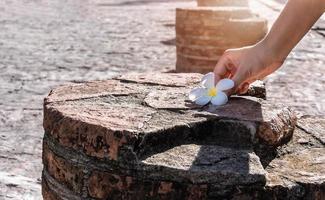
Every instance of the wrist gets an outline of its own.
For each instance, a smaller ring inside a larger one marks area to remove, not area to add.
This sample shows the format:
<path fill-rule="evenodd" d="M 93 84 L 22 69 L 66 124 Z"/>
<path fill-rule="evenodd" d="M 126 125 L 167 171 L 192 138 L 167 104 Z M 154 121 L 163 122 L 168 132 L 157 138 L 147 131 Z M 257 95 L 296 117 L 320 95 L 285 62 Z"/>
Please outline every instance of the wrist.
<path fill-rule="evenodd" d="M 255 47 L 261 60 L 263 60 L 265 66 L 268 66 L 274 63 L 283 63 L 285 60 L 287 56 L 287 54 L 281 53 L 281 51 L 276 48 L 276 44 L 273 42 L 269 41 L 269 40 L 267 37 L 265 38 L 255 45 Z"/>

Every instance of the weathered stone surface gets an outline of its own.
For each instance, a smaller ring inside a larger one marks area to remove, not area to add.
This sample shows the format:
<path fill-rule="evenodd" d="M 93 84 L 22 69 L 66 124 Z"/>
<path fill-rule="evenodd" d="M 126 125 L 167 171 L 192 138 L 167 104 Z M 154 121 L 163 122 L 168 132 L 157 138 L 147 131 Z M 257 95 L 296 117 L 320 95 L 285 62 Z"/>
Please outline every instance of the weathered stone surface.
<path fill-rule="evenodd" d="M 291 154 L 285 155 L 279 159 L 274 159 L 269 165 L 266 169 L 269 173 L 278 175 L 282 178 L 286 178 L 286 179 L 296 183 L 308 184 L 321 184 L 325 182 L 325 148 L 310 148 L 312 149 L 307 149 L 299 152 L 295 152 Z"/>
<path fill-rule="evenodd" d="M 318 117 L 314 116 L 316 117 L 305 117 L 299 120 L 298 127 L 302 129 L 310 134 L 315 138 L 321 142 L 323 144 L 325 144 L 325 119 Z"/>
<path fill-rule="evenodd" d="M 60 88 L 55 89 L 55 92 L 53 91 L 50 92 L 50 99 L 48 98 L 45 99 L 45 102 L 50 103 L 50 102 L 65 101 L 69 101 L 80 99 L 85 99 L 93 97 L 112 95 L 129 95 L 133 92 L 134 94 L 134 88 L 132 88 L 132 85 L 127 85 L 115 80 L 110 80 L 108 81 L 99 81 L 83 83 L 72 83 L 68 85 L 59 87 Z M 68 90 L 71 93 L 67 93 Z"/>
<path fill-rule="evenodd" d="M 42 105 L 43 100 L 50 90 L 64 83 L 107 79 L 130 70 L 140 72 L 173 70 L 175 62 L 175 47 L 171 45 L 165 45 L 164 41 L 171 40 L 176 36 L 173 27 L 175 20 L 174 7 L 194 6 L 195 1 L 155 0 L 134 1 L 126 0 L 93 0 L 80 2 L 80 0 L 52 0 L 32 1 L 11 0 L 9 1 L 0 1 L 1 19 L 0 45 L 1 51 L 0 75 L 2 82 L 0 89 L 1 96 L 0 101 L 0 172 L 0 199 L 6 200 L 13 199 L 41 199 L 40 175 L 42 170 L 42 163 L 41 158 L 43 131 L 42 122 L 43 118 Z M 325 86 L 324 81 L 325 73 L 324 69 L 325 47 L 324 37 L 320 33 L 324 23 L 317 26 L 318 30 L 311 30 L 294 50 L 279 72 L 268 79 L 267 89 L 269 99 L 292 107 L 304 114 L 321 116 L 325 114 Z M 264 5 L 275 1 L 251 0 L 250 4 L 252 9 L 266 17 L 271 21 L 278 16 L 278 12 Z"/>
<path fill-rule="evenodd" d="M 132 79 L 132 75 L 127 75 L 125 81 L 133 82 L 124 88 L 133 89 L 128 96 L 123 90 L 122 95 L 115 91 L 103 96 L 103 93 L 110 90 L 99 86 L 98 88 L 103 88 L 104 92 L 97 91 L 98 95 L 92 98 L 83 98 L 72 100 L 69 96 L 65 102 L 62 98 L 56 102 L 57 95 L 62 93 L 62 89 L 58 89 L 58 94 L 55 89 L 45 101 L 44 120 L 44 130 L 64 146 L 79 149 L 89 155 L 101 158 L 105 158 L 117 160 L 120 148 L 125 147 L 132 149 L 135 144 L 141 142 L 142 138 L 150 138 L 150 135 L 156 135 L 160 133 L 165 140 L 169 140 L 168 137 L 174 137 L 174 134 L 170 134 L 174 127 L 190 127 L 192 130 L 192 123 L 207 123 L 211 120 L 228 119 L 234 119 L 247 125 L 251 131 L 247 133 L 252 138 L 250 143 L 254 143 L 259 140 L 264 143 L 274 146 L 281 144 L 283 140 L 290 137 L 294 128 L 295 120 L 294 114 L 289 109 L 272 109 L 273 105 L 257 99 L 241 98 L 232 98 L 228 104 L 217 109 L 202 110 L 192 109 L 197 107 L 189 102 L 187 98 L 189 88 L 195 85 L 190 83 L 193 79 L 188 75 L 174 74 L 168 74 L 155 75 L 160 78 L 156 84 L 151 83 L 153 76 L 147 79 L 136 74 Z M 75 96 L 74 91 L 79 94 L 81 90 L 74 90 L 74 87 L 69 87 L 65 86 L 67 95 Z M 177 88 L 173 87 L 162 86 L 167 80 L 179 86 L 184 85 L 184 87 Z M 172 113 L 158 110 L 165 110 L 186 111 L 188 112 L 180 113 Z M 193 74 L 194 77 L 199 78 L 199 74 Z M 86 95 L 88 87 L 85 83 Z M 140 83 L 137 88 L 134 83 Z M 233 126 L 230 120 L 228 126 Z M 172 123 L 168 119 L 175 119 Z M 212 134 L 211 130 L 205 134 Z M 118 78 L 123 82 L 123 77 Z"/>
<path fill-rule="evenodd" d="M 266 92 L 265 83 L 262 81 L 258 80 L 254 82 L 253 82 L 248 89 L 247 93 L 242 95 L 248 96 L 252 96 L 264 99 L 266 100 L 267 96 L 266 97 Z"/>
<path fill-rule="evenodd" d="M 232 97 L 228 104 L 217 108 L 212 106 L 198 107 L 187 100 L 190 89 L 198 85 L 202 77 L 200 74 L 148 73 L 146 74 L 126 74 L 113 80 L 68 85 L 52 90 L 44 102 L 44 127 L 45 131 L 43 159 L 44 160 L 43 189 L 44 196 L 56 195 L 60 197 L 87 196 L 100 199 L 110 198 L 115 199 L 153 198 L 172 199 L 194 199 L 217 198 L 231 194 L 239 187 L 243 190 L 263 189 L 266 181 L 266 174 L 258 156 L 252 151 L 265 147 L 273 149 L 287 141 L 292 135 L 296 121 L 295 115 L 290 109 L 274 107 L 273 103 L 254 97 Z"/>
<path fill-rule="evenodd" d="M 207 196 L 207 185 L 180 184 L 176 182 L 160 181 L 145 181 L 138 178 L 127 176 L 121 176 L 121 175 L 95 171 L 91 175 L 89 182 L 88 188 L 90 196 L 95 198 L 102 199 L 131 199 L 139 200 L 146 199 L 161 199 L 165 200 L 176 199 L 190 199 L 188 200 L 205 199 Z"/>
<path fill-rule="evenodd" d="M 244 46 L 253 45 L 264 37 L 267 32 L 267 22 L 265 19 L 259 18 L 250 13 L 249 8 L 231 7 L 200 7 L 196 8 L 185 8 L 176 10 L 176 23 L 175 27 L 176 33 L 176 51 L 177 55 L 176 70 L 178 72 L 193 72 L 206 73 L 213 70 L 219 58 L 223 53 L 226 50 L 230 48 L 236 48 Z"/>
<path fill-rule="evenodd" d="M 265 181 L 265 172 L 258 157 L 251 150 L 238 150 L 212 145 L 183 145 L 173 148 L 161 153 L 155 154 L 144 159 L 141 163 L 145 164 L 147 169 L 154 172 L 157 177 L 158 178 L 164 174 L 172 177 L 176 180 L 183 182 L 189 182 L 197 184 L 208 183 L 216 183 L 222 186 L 231 186 L 235 183 L 238 185 L 250 185 L 248 184 L 264 185 Z"/>
<path fill-rule="evenodd" d="M 309 133 L 298 127 L 295 130 L 292 139 L 286 144 L 276 149 L 276 152 L 256 152 L 260 157 L 261 161 L 267 172 L 265 190 L 259 192 L 261 199 L 274 199 L 275 197 L 278 199 L 324 199 L 325 189 L 324 171 L 325 167 L 324 152 L 324 145 L 319 140 Z M 298 125 L 303 121 L 311 117 L 305 117 L 298 120 Z M 320 125 L 315 122 L 315 126 Z"/>
<path fill-rule="evenodd" d="M 83 180 L 84 174 L 81 168 L 74 166 L 66 160 L 57 156 L 50 150 L 49 149 L 46 142 L 44 142 L 43 145 L 43 158 L 44 170 L 46 170 L 48 174 L 54 178 L 69 189 L 76 192 L 77 193 L 81 193 L 82 191 Z"/>
<path fill-rule="evenodd" d="M 65 187 L 59 182 L 48 174 L 46 170 L 45 172 L 43 169 L 42 178 L 42 191 L 43 199 L 48 200 L 78 200 L 82 199 L 82 195 L 78 195 Z"/>
<path fill-rule="evenodd" d="M 292 153 L 279 158 L 274 159 L 267 167 L 268 175 L 266 188 L 274 194 L 272 195 L 280 196 L 287 199 L 315 199 L 319 200 L 324 199 L 325 195 L 325 148 L 323 147 L 321 148 L 315 148 L 307 149 L 297 152 Z"/>
<path fill-rule="evenodd" d="M 197 83 L 201 81 L 202 75 L 193 73 L 190 74 L 186 73 L 154 73 L 150 72 L 152 73 L 131 73 L 122 75 L 117 78 L 119 80 L 123 82 L 131 82 L 144 84 L 153 85 L 157 85 L 173 87 L 183 87 L 190 86 Z"/>
<path fill-rule="evenodd" d="M 248 0 L 197 0 L 197 5 L 200 6 L 248 6 Z"/>

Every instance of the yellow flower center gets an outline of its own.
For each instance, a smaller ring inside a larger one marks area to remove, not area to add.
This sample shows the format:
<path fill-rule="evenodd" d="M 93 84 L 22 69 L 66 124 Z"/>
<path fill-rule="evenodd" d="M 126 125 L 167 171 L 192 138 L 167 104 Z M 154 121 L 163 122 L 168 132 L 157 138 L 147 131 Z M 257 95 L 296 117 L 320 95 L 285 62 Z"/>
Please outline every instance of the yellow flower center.
<path fill-rule="evenodd" d="M 210 88 L 208 91 L 208 96 L 213 97 L 217 95 L 217 89 L 215 88 Z"/>

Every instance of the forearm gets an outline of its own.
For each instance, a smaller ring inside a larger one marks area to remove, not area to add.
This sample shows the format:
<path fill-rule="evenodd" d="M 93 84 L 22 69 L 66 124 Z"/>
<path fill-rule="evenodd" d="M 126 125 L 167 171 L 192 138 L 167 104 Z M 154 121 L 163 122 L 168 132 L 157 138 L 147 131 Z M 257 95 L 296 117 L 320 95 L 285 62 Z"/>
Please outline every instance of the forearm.
<path fill-rule="evenodd" d="M 276 21 L 268 34 L 258 45 L 262 45 L 265 50 L 265 54 L 269 54 L 268 55 L 272 61 L 284 61 L 290 52 L 303 37 L 310 29 L 313 25 L 320 17 L 323 13 L 325 9 L 325 0 L 289 0 L 287 4 Z"/>

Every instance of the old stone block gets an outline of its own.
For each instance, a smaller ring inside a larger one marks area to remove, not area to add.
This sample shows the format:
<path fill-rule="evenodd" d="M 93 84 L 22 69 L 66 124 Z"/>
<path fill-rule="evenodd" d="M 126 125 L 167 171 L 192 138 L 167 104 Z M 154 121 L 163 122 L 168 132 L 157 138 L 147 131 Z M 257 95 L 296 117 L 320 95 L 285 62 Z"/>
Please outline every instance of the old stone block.
<path fill-rule="evenodd" d="M 86 197 L 100 199 L 201 199 L 220 197 L 238 188 L 242 190 L 263 189 L 266 179 L 266 173 L 255 150 L 265 146 L 273 150 L 291 137 L 296 121 L 294 113 L 290 110 L 263 99 L 254 97 L 232 97 L 227 105 L 219 107 L 208 106 L 200 107 L 189 102 L 188 95 L 190 89 L 198 85 L 202 75 L 198 74 L 151 73 L 140 74 L 124 74 L 114 80 L 66 85 L 53 90 L 44 102 L 44 126 L 45 132 L 43 157 L 44 167 L 43 175 L 44 197 L 50 199 L 53 195 L 63 199 L 75 199 Z"/>
<path fill-rule="evenodd" d="M 301 151 L 292 153 L 273 160 L 271 162 L 266 169 L 267 173 L 268 171 L 266 188 L 269 195 L 280 196 L 286 199 L 314 199 L 319 200 L 324 199 L 325 195 L 325 149 L 324 147 L 318 148 L 305 149 Z"/>
<path fill-rule="evenodd" d="M 251 184 L 262 185 L 265 183 L 265 172 L 258 157 L 251 150 L 236 150 L 213 145 L 196 145 L 192 144 L 190 145 L 183 145 L 167 150 L 167 151 L 155 154 L 146 158 L 142 162 L 149 171 L 153 171 L 153 174 L 159 177 L 164 176 L 169 176 L 178 181 L 185 182 L 189 182 L 197 184 L 216 183 L 224 186 L 243 185 Z"/>
<path fill-rule="evenodd" d="M 248 5 L 248 0 L 197 0 L 197 5 L 200 6 L 243 6 L 247 7 Z"/>
<path fill-rule="evenodd" d="M 54 100 L 58 96 L 55 89 L 45 101 L 44 124 L 45 131 L 64 146 L 80 150 L 92 156 L 117 160 L 119 156 L 119 149 L 122 147 L 132 147 L 145 135 L 161 130 L 168 131 L 163 123 L 164 119 L 173 118 L 178 119 L 171 124 L 174 126 L 183 126 L 188 127 L 188 123 L 209 121 L 210 118 L 223 119 L 234 119 L 241 121 L 249 122 L 253 128 L 254 139 L 261 139 L 269 145 L 279 145 L 283 138 L 290 137 L 295 121 L 292 112 L 286 109 L 280 110 L 272 109 L 273 105 L 258 100 L 243 98 L 234 98 L 230 100 L 230 103 L 213 111 L 202 111 L 192 110 L 196 106 L 188 102 L 187 97 L 189 90 L 200 75 L 196 74 L 191 75 L 173 74 L 159 74 L 155 76 L 161 76 L 156 83 L 150 83 L 154 77 L 147 78 L 134 74 L 133 79 L 131 74 L 125 77 L 127 78 L 120 77 L 121 84 L 125 84 L 130 95 L 123 95 L 112 92 L 106 95 L 102 95 L 103 91 L 111 90 L 106 88 L 96 96 L 89 98 L 81 98 L 73 100 L 68 96 L 66 100 Z M 157 110 L 188 110 L 186 114 L 179 113 L 179 114 L 157 111 Z M 65 86 L 67 94 L 75 96 L 74 91 Z M 154 116 L 162 117 L 164 118 L 153 122 Z M 165 86 L 168 79 L 172 87 Z M 201 117 L 195 117 L 195 115 L 201 115 Z M 77 94 L 81 91 L 77 89 Z M 175 90 L 176 85 L 179 89 Z M 98 84 L 102 84 L 101 80 Z M 196 77 L 197 79 L 190 79 Z"/>

